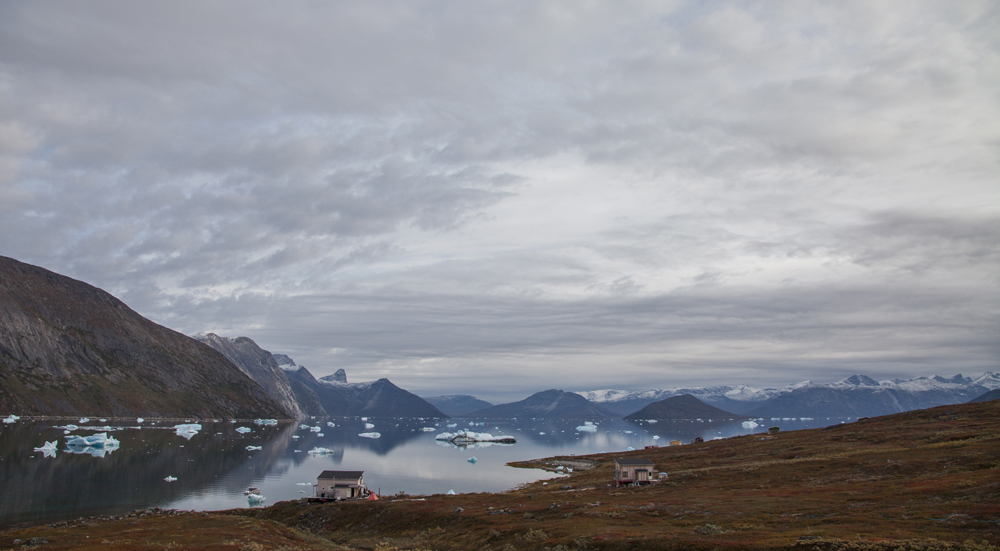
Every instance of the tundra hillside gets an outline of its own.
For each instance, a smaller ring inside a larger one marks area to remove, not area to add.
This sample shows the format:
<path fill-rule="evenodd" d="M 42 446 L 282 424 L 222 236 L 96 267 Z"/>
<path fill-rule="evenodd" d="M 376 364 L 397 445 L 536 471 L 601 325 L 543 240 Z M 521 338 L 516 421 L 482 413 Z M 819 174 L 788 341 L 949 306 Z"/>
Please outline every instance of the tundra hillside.
<path fill-rule="evenodd" d="M 1000 542 L 1000 400 L 920 410 L 814 430 L 742 436 L 717 441 L 615 454 L 540 459 L 517 464 L 556 471 L 559 465 L 575 467 L 571 476 L 531 484 L 499 494 L 435 495 L 420 501 L 411 496 L 383 497 L 382 501 L 330 504 L 282 502 L 263 509 L 246 509 L 214 513 L 140 512 L 131 515 L 0 531 L 0 549 L 11 546 L 14 539 L 46 538 L 46 549 L 299 549 L 574 550 L 665 549 L 946 550 L 997 550 Z M 610 485 L 615 457 L 649 457 L 669 479 L 643 487 L 615 488 Z"/>

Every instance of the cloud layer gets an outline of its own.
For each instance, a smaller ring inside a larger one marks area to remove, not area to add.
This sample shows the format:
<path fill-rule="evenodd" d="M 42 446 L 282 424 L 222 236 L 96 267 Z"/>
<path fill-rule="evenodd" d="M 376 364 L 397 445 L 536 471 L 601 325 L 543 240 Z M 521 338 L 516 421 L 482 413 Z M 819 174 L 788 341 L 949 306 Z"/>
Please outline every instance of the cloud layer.
<path fill-rule="evenodd" d="M 383 376 L 423 394 L 465 392 L 499 400 L 543 388 L 631 388 L 724 382 L 776 384 L 807 378 L 827 380 L 856 372 L 895 377 L 996 369 L 1000 351 L 1000 199 L 997 145 L 1000 141 L 1000 14 L 991 2 L 722 3 L 421 2 L 259 3 L 6 2 L 0 8 L 0 253 L 91 282 L 114 293 L 139 312 L 178 331 L 246 335 L 323 375 L 344 366 L 354 381 Z"/>

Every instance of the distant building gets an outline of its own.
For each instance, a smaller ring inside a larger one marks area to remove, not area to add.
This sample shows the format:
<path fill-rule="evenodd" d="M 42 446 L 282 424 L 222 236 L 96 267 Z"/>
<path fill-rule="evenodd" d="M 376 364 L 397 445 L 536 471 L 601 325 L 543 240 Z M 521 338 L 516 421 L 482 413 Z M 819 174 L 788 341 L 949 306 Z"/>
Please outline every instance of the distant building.
<path fill-rule="evenodd" d="M 694 439 L 693 443 L 703 443 L 704 441 L 703 437 L 699 436 Z"/>
<path fill-rule="evenodd" d="M 361 497 L 368 492 L 363 480 L 363 471 L 335 471 L 327 470 L 318 475 L 314 498 L 331 499 L 344 499 Z"/>
<path fill-rule="evenodd" d="M 614 481 L 617 486 L 636 484 L 649 484 L 652 478 L 652 474 L 655 470 L 655 465 L 651 460 L 643 458 L 615 458 L 615 464 Z"/>

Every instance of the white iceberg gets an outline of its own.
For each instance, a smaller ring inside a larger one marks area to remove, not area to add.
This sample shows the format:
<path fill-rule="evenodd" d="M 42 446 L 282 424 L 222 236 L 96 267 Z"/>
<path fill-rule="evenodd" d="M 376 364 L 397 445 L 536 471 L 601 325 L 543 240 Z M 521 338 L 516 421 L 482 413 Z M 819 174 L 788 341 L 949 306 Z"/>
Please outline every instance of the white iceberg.
<path fill-rule="evenodd" d="M 626 449 L 626 451 L 635 451 L 635 448 L 631 446 L 628 446 Z"/>
<path fill-rule="evenodd" d="M 301 438 L 300 435 L 292 435 L 293 440 L 294 439 L 298 439 Z"/>
<path fill-rule="evenodd" d="M 747 420 L 749 421 L 743 421 L 741 426 L 745 429 L 753 429 L 759 426 L 758 423 L 752 420 Z"/>
<path fill-rule="evenodd" d="M 261 450 L 263 446 L 259 446 L 249 445 L 245 448 L 249 451 L 252 451 Z"/>
<path fill-rule="evenodd" d="M 452 489 L 447 492 L 447 495 L 457 495 L 455 491 Z"/>
<path fill-rule="evenodd" d="M 58 429 L 62 429 L 67 432 L 77 430 L 80 428 L 77 425 L 73 424 L 67 424 L 69 425 L 62 426 L 58 426 L 52 427 Z"/>
<path fill-rule="evenodd" d="M 253 430 L 248 427 L 239 427 L 234 430 L 237 432 L 243 434 L 248 433 L 252 431 Z"/>
<path fill-rule="evenodd" d="M 371 423 L 365 423 L 365 429 L 371 429 L 375 427 L 375 425 Z"/>
<path fill-rule="evenodd" d="M 16 415 L 12 414 L 6 418 L 2 419 L 5 424 L 10 424 L 15 423 L 18 419 L 19 421 L 20 417 Z"/>
<path fill-rule="evenodd" d="M 144 418 L 139 417 L 136 422 L 138 423 L 136 424 L 142 424 L 144 422 Z"/>
<path fill-rule="evenodd" d="M 471 457 L 466 461 L 473 465 L 477 463 L 477 458 L 473 456 L 474 457 Z"/>
<path fill-rule="evenodd" d="M 302 483 L 296 483 L 297 486 L 312 486 L 313 484 L 309 482 L 306 482 Z"/>
<path fill-rule="evenodd" d="M 248 502 L 252 505 L 256 505 L 260 504 L 266 500 L 266 497 L 260 495 L 254 494 L 247 495 Z"/>
<path fill-rule="evenodd" d="M 314 426 L 310 428 L 311 433 L 312 432 L 316 432 L 317 434 L 321 429 L 322 431 L 321 427 L 317 426 Z"/>
<path fill-rule="evenodd" d="M 368 417 L 361 417 L 361 421 L 368 421 Z"/>
<path fill-rule="evenodd" d="M 660 436 L 656 435 L 653 435 L 652 439 L 656 440 L 660 439 Z"/>
<path fill-rule="evenodd" d="M 435 432 L 437 429 L 433 427 L 423 427 L 421 430 L 421 431 L 426 432 Z"/>
<path fill-rule="evenodd" d="M 326 436 L 322 433 L 317 433 L 317 436 L 319 437 L 323 437 Z"/>
<path fill-rule="evenodd" d="M 334 428 L 336 425 L 332 422 L 327 422 L 327 426 L 331 428 Z"/>
<path fill-rule="evenodd" d="M 453 424 L 447 424 L 446 426 L 449 428 L 453 428 L 457 427 L 457 424 L 455 423 L 451 423 Z"/>
<path fill-rule="evenodd" d="M 255 424 L 263 426 L 277 425 L 277 420 L 275 419 L 256 419 L 254 422 Z"/>
<path fill-rule="evenodd" d="M 168 476 L 164 478 L 164 481 L 168 482 L 172 482 L 178 480 L 176 477 L 170 476 Z"/>
<path fill-rule="evenodd" d="M 381 437 L 381 434 L 378 432 L 363 432 L 365 433 L 360 433 L 359 436 L 362 437 L 376 439 Z"/>
<path fill-rule="evenodd" d="M 34 448 L 34 452 L 43 452 L 44 456 L 42 457 L 51 457 L 55 458 L 57 450 L 57 441 L 53 441 L 51 442 L 46 442 L 42 447 L 38 447 Z"/>
<path fill-rule="evenodd" d="M 79 420 L 79 423 L 82 424 L 88 423 L 91 420 L 88 418 L 84 417 Z"/>
<path fill-rule="evenodd" d="M 596 432 L 598 428 L 594 425 L 589 423 L 584 425 L 578 426 L 577 425 L 576 430 L 582 432 Z"/>
<path fill-rule="evenodd" d="M 175 431 L 176 435 L 181 436 L 188 440 L 189 440 L 195 435 L 202 429 L 202 425 L 194 423 L 195 424 L 179 424 L 174 426 Z"/>
<path fill-rule="evenodd" d="M 333 454 L 336 452 L 331 449 L 323 447 L 316 447 L 311 450 L 307 451 L 311 455 L 328 455 Z"/>
<path fill-rule="evenodd" d="M 99 433 L 89 436 L 72 436 L 68 437 L 66 442 L 67 448 L 65 451 L 76 454 L 87 454 L 97 457 L 103 458 L 106 453 L 110 453 L 119 448 L 120 442 L 113 437 L 108 437 L 106 433 Z"/>
<path fill-rule="evenodd" d="M 648 423 L 653 424 L 654 424 L 658 422 L 658 420 L 654 419 L 649 419 L 645 421 Z"/>

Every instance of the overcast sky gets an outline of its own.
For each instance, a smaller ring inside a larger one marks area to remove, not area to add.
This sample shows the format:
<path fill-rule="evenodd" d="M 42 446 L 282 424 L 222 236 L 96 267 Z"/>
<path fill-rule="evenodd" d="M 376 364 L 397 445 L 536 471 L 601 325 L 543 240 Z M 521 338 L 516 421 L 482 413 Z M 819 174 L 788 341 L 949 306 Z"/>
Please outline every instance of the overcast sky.
<path fill-rule="evenodd" d="M 807 379 L 826 383 L 860 372 L 881 378 L 1000 370 L 1000 5 L 993 1 L 803 2 L 366 1 L 350 2 L 6 2 L 0 3 L 0 254 L 83 280 L 109 291 L 146 317 L 181 332 L 249 336 L 266 349 L 288 354 L 319 377 L 345 367 L 352 382 L 384 377 L 423 396 L 464 392 L 493 400 L 519 399 L 539 389 L 626 389 L 744 383 L 770 387 Z"/>

